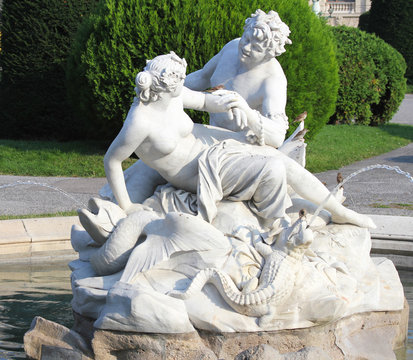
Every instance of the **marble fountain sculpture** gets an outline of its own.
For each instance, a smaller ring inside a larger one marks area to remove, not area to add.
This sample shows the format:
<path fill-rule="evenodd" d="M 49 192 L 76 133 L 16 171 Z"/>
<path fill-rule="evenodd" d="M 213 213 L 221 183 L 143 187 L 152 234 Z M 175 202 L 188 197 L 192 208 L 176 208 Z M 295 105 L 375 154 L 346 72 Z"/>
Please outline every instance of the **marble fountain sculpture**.
<path fill-rule="evenodd" d="M 304 168 L 305 143 L 297 132 L 303 130 L 303 122 L 292 137 L 284 141 L 288 123 L 285 113 L 287 83 L 281 67 L 275 57 L 284 52 L 290 30 L 273 10 L 267 13 L 258 10 L 246 22 L 242 38 L 231 41 L 199 71 L 186 76 L 186 62 L 173 53 L 156 57 L 136 77 L 136 95 L 122 129 L 107 151 L 104 162 L 109 185 L 100 191 L 105 199 L 91 198 L 88 209 L 78 210 L 83 228 L 75 226 L 72 230 L 72 243 L 80 258 L 71 262 L 73 298 L 72 304 L 76 320 L 74 328 L 66 338 L 74 337 L 72 350 L 100 359 L 131 358 L 137 354 L 142 358 L 217 359 L 252 359 L 254 353 L 281 359 L 288 358 L 280 354 L 306 351 L 323 359 L 342 359 L 372 351 L 376 360 L 388 356 L 404 337 L 399 325 L 404 305 L 403 289 L 392 262 L 384 258 L 370 259 L 371 240 L 368 229 L 375 226 L 370 218 L 342 206 L 339 196 L 330 196 L 326 187 Z M 194 124 L 184 111 L 184 107 L 211 112 L 211 126 Z M 134 152 L 142 159 L 123 173 L 121 163 Z M 387 340 L 369 347 L 368 339 L 389 334 Z M 373 321 L 374 312 L 386 312 L 387 318 Z M 320 203 L 324 209 L 312 218 Z M 358 318 L 356 314 L 369 314 Z"/>

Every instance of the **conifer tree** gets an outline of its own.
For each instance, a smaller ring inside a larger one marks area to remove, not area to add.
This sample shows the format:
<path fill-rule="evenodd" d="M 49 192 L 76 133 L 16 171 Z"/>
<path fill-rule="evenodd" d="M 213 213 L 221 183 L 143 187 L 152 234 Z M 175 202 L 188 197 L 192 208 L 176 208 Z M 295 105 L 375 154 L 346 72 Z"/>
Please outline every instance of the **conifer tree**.
<path fill-rule="evenodd" d="M 66 100 L 67 96 L 65 84 L 65 66 L 67 56 L 73 36 L 77 29 L 80 22 L 89 12 L 97 0 L 5 0 L 3 4 L 1 29 L 2 33 L 2 50 L 0 56 L 0 65 L 2 69 L 2 74 L 0 92 L 0 125 L 2 137 L 17 138 L 66 138 L 71 135 L 75 136 L 71 122 L 69 107 Z"/>
<path fill-rule="evenodd" d="M 403 55 L 407 64 L 406 76 L 408 83 L 413 84 L 413 0 L 373 0 L 371 8 L 367 16 L 359 25 L 361 29 L 371 33 L 374 33 L 391 45 Z"/>

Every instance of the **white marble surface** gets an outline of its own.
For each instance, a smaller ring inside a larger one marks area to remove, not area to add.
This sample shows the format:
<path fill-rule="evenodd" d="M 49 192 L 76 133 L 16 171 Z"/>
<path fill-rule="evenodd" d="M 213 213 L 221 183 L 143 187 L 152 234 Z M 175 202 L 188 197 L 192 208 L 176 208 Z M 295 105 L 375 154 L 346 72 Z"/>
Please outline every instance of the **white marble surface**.
<path fill-rule="evenodd" d="M 278 306 L 275 315 L 267 325 L 260 326 L 259 317 L 243 315 L 235 311 L 226 303 L 213 284 L 207 284 L 203 289 L 184 301 L 171 298 L 168 294 L 172 291 L 185 291 L 193 278 L 200 270 L 213 267 L 229 274 L 235 283 L 241 288 L 245 280 L 257 276 L 266 262 L 251 243 L 252 232 L 237 233 L 237 238 L 222 235 L 222 249 L 217 249 L 213 246 L 208 250 L 194 251 L 189 248 L 194 239 L 189 233 L 187 239 L 181 238 L 189 247 L 158 263 L 145 271 L 124 276 L 124 271 L 99 278 L 88 261 L 77 261 L 73 264 L 74 310 L 83 315 L 99 319 L 94 325 L 106 329 L 142 332 L 152 332 L 157 327 L 165 332 L 188 332 L 187 318 L 195 328 L 221 332 L 233 332 L 287 329 L 312 326 L 331 321 L 360 312 L 386 310 L 399 310 L 403 308 L 403 289 L 393 264 L 388 260 L 375 258 L 373 263 L 369 255 L 371 242 L 368 230 L 350 225 L 330 225 L 313 231 L 314 239 L 309 249 L 305 253 L 293 284 L 293 290 L 286 301 Z M 149 301 L 150 293 L 163 304 L 157 315 L 136 305 Z M 205 240 L 192 245 L 199 248 Z M 204 221 L 194 217 L 195 224 Z M 163 240 L 169 242 L 169 236 L 165 234 Z M 171 313 L 178 321 L 173 321 Z M 175 220 L 180 218 L 177 212 Z M 130 318 L 124 314 L 133 314 Z M 145 251 L 140 257 L 146 256 Z M 119 281 L 122 277 L 127 280 Z M 212 226 L 205 222 L 205 226 Z"/>
<path fill-rule="evenodd" d="M 136 77 L 136 97 L 120 132 L 107 151 L 104 161 L 109 186 L 102 193 L 115 199 L 119 206 L 110 201 L 90 200 L 89 209 L 80 211 L 80 219 L 87 233 L 77 226 L 72 231 L 72 244 L 80 259 L 72 263 L 73 309 L 82 315 L 96 319 L 95 328 L 141 332 L 186 333 L 196 328 L 217 332 L 251 332 L 314 326 L 362 311 L 403 309 L 403 291 L 393 265 L 387 261 L 372 262 L 369 255 L 371 244 L 368 228 L 376 226 L 370 218 L 343 207 L 340 196 L 331 195 L 325 186 L 303 167 L 305 150 L 301 124 L 291 145 L 289 140 L 282 145 L 288 124 L 285 114 L 286 79 L 275 57 L 285 51 L 289 30 L 275 12 L 257 12 L 247 19 L 242 38 L 230 42 L 202 69 L 188 76 L 185 85 L 196 88 L 220 85 L 226 86 L 210 93 L 195 92 L 184 86 L 186 62 L 173 53 L 156 57 Z M 194 124 L 184 111 L 184 107 L 212 112 L 213 123 L 224 128 Z M 134 151 L 141 160 L 123 174 L 121 164 Z M 317 208 L 321 203 L 324 209 L 316 216 Z"/>

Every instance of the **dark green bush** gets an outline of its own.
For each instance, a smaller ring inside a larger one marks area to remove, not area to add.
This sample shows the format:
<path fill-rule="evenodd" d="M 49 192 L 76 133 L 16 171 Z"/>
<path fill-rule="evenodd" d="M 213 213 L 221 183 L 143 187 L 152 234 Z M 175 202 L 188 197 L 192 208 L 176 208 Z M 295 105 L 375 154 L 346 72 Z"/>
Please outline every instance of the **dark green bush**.
<path fill-rule="evenodd" d="M 368 32 L 367 30 L 369 25 L 370 11 L 368 11 L 360 15 L 359 19 L 359 23 L 358 25 L 359 29 L 363 30 L 367 32 Z"/>
<path fill-rule="evenodd" d="M 229 41 L 242 35 L 244 20 L 259 8 L 267 12 L 273 8 L 291 28 L 293 45 L 287 46 L 287 52 L 278 58 L 289 80 L 287 114 L 291 119 L 306 109 L 309 114 L 307 123 L 311 137 L 323 126 L 334 111 L 338 83 L 337 66 L 331 33 L 325 23 L 313 14 L 306 0 L 253 0 L 249 1 L 231 0 L 202 0 L 196 1 L 188 0 L 107 0 L 101 1 L 95 12 L 84 22 L 77 35 L 68 64 L 69 93 L 73 103 L 77 108 L 77 115 L 88 124 L 87 132 L 93 136 L 112 139 L 119 131 L 134 96 L 134 77 L 145 66 L 145 60 L 173 50 L 180 56 L 186 58 L 189 72 L 199 69 Z M 202 121 L 198 114 L 195 120 Z"/>
<path fill-rule="evenodd" d="M 413 84 L 413 0 L 374 0 L 370 9 L 367 21 L 360 23 L 360 28 L 370 33 L 374 33 L 398 50 L 405 58 L 407 66 L 406 76 L 410 84 Z"/>
<path fill-rule="evenodd" d="M 382 124 L 388 122 L 396 111 L 404 97 L 406 82 L 404 76 L 406 65 L 402 55 L 381 39 L 358 29 L 342 26 L 333 28 L 333 32 L 336 38 L 337 46 L 337 58 L 339 65 L 340 86 L 338 92 L 336 112 L 331 119 L 331 122 L 368 124 L 373 125 Z"/>
<path fill-rule="evenodd" d="M 3 69 L 2 74 L 0 92 L 0 125 L 2 138 L 59 138 L 76 137 L 71 121 L 69 106 L 66 100 L 65 77 L 65 64 L 71 41 L 83 16 L 87 14 L 96 0 L 7 0 L 3 3 L 1 28 L 2 34 L 2 50 L 0 56 L 0 65 Z"/>

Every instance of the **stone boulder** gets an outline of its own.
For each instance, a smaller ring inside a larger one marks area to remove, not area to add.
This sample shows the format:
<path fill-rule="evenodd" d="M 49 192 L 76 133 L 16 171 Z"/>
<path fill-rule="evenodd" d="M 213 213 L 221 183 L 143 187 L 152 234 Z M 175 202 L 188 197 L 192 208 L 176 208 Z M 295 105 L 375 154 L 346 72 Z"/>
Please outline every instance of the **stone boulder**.
<path fill-rule="evenodd" d="M 407 301 L 404 309 L 399 311 L 382 311 L 359 313 L 339 320 L 314 327 L 308 328 L 261 332 L 249 332 L 215 333 L 201 330 L 178 334 L 145 333 L 105 330 L 93 328 L 94 320 L 75 313 L 75 323 L 72 330 L 38 317 L 34 319 L 31 329 L 24 336 L 25 348 L 28 357 L 35 359 L 85 359 L 109 360 L 113 359 L 168 360 L 214 360 L 218 359 L 231 360 L 342 360 L 360 359 L 389 360 L 396 359 L 393 350 L 404 346 L 406 337 L 409 311 Z M 49 357 L 54 353 L 54 357 Z"/>

